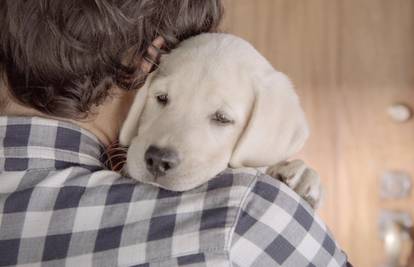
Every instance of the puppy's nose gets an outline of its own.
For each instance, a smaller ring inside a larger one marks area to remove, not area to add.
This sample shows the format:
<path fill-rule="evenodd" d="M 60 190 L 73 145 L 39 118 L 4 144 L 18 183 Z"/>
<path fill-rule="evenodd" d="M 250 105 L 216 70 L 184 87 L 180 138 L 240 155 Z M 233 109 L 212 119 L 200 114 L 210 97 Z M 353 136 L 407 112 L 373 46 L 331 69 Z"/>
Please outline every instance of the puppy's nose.
<path fill-rule="evenodd" d="M 148 170 L 156 177 L 163 176 L 170 170 L 174 168 L 178 165 L 180 161 L 178 155 L 178 153 L 174 150 L 166 148 L 160 148 L 151 145 L 145 153 L 144 157 L 146 162 L 146 166 Z"/>

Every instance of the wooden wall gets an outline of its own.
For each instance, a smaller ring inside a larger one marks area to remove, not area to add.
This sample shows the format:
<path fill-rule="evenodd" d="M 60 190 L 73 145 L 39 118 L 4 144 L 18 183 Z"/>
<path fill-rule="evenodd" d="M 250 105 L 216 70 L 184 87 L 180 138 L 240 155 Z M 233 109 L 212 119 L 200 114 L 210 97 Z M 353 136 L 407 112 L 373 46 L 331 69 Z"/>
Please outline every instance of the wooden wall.
<path fill-rule="evenodd" d="M 403 102 L 414 109 L 414 0 L 226 0 L 226 15 L 223 30 L 236 34 L 252 42 L 272 63 L 275 68 L 289 75 L 297 88 L 311 126 L 311 136 L 301 156 L 321 174 L 325 189 L 325 201 L 320 213 L 327 223 L 355 266 L 368 267 L 379 266 L 383 261 L 383 250 L 378 228 L 378 218 L 381 210 L 400 210 L 410 212 L 414 220 L 414 196 L 401 200 L 382 200 L 379 196 L 379 178 L 385 170 L 403 170 L 414 176 L 414 119 L 402 124 L 394 122 L 387 116 L 386 109 L 393 103 Z"/>

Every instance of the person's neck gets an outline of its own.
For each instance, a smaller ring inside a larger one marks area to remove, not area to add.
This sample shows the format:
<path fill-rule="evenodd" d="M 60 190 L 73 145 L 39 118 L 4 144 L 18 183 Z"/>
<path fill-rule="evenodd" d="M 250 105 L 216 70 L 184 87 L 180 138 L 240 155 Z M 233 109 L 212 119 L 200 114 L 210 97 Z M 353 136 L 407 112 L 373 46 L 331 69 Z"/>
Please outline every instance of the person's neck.
<path fill-rule="evenodd" d="M 0 105 L 3 105 L 0 110 L 0 116 L 34 116 L 58 120 L 71 122 L 89 131 L 95 135 L 101 143 L 107 146 L 117 140 L 120 128 L 127 115 L 128 109 L 134 97 L 134 92 L 125 92 L 118 89 L 114 89 L 113 92 L 102 105 L 93 108 L 93 110 L 87 118 L 82 120 L 76 120 L 51 116 L 43 113 L 31 108 L 26 107 L 16 102 L 9 96 L 4 93 L 0 94 L 0 98 L 4 100 Z"/>

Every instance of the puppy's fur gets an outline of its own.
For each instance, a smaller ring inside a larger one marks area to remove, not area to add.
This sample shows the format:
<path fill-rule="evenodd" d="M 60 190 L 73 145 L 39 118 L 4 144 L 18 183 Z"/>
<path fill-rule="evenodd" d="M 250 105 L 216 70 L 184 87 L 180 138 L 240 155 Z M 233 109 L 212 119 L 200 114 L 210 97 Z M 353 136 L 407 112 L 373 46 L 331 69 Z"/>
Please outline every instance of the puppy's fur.
<path fill-rule="evenodd" d="M 233 168 L 270 166 L 285 160 L 301 149 L 308 136 L 308 127 L 297 96 L 289 79 L 278 71 L 246 41 L 228 34 L 216 34 L 210 33 L 200 35 L 185 41 L 169 54 L 162 57 L 159 68 L 149 76 L 145 85 L 138 92 L 120 134 L 120 143 L 129 147 L 127 158 L 126 171 L 133 178 L 171 190 L 180 191 L 191 189 L 205 182 L 229 166 Z M 156 177 L 148 171 L 144 155 L 150 146 L 172 149 L 177 153 L 180 163 L 164 175 Z M 161 95 L 168 96 L 168 103 L 162 104 L 156 99 Z M 218 120 L 225 118 L 225 122 Z"/>

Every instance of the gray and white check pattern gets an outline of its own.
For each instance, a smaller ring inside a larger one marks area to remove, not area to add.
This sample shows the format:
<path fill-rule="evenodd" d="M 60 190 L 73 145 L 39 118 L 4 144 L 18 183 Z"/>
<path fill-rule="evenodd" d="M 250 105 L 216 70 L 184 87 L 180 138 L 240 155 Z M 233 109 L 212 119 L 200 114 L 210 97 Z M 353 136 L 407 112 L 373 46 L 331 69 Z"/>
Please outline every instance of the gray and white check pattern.
<path fill-rule="evenodd" d="M 325 225 L 306 203 L 286 186 L 274 179 L 253 170 L 226 170 L 207 183 L 193 190 L 183 193 L 171 192 L 125 178 L 114 172 L 106 170 L 102 162 L 103 147 L 92 134 L 72 124 L 34 117 L 0 117 L 0 266 L 191 266 L 319 266 L 350 266 L 345 255 L 334 240 Z"/>

